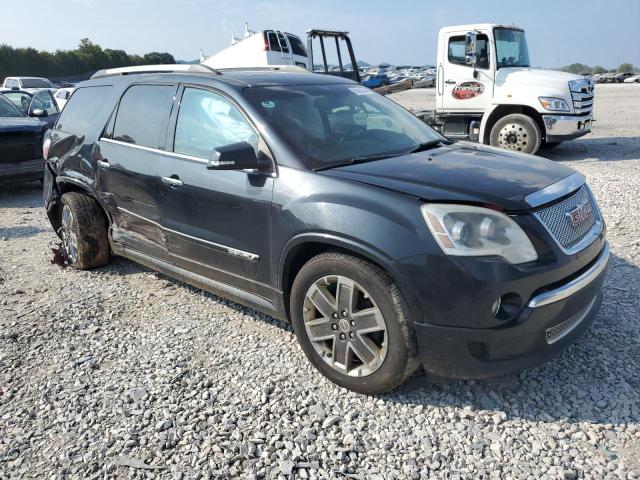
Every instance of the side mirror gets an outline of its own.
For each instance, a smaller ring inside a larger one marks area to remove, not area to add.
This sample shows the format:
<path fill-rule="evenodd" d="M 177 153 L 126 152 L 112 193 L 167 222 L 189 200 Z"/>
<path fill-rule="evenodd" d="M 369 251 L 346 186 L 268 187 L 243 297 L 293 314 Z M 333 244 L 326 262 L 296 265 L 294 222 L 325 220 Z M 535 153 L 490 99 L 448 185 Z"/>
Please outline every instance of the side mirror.
<path fill-rule="evenodd" d="M 213 150 L 211 154 L 206 168 L 210 170 L 243 170 L 247 169 L 254 170 L 259 169 L 260 163 L 253 146 L 247 142 L 239 142 L 233 144 L 227 145 Z"/>
<path fill-rule="evenodd" d="M 35 117 L 48 117 L 48 113 L 46 110 L 42 109 L 35 109 L 30 112 L 30 116 Z"/>
<path fill-rule="evenodd" d="M 476 47 L 477 43 L 477 33 L 473 31 L 469 32 L 465 36 L 465 63 L 474 67 L 476 66 L 477 60 L 477 51 Z"/>

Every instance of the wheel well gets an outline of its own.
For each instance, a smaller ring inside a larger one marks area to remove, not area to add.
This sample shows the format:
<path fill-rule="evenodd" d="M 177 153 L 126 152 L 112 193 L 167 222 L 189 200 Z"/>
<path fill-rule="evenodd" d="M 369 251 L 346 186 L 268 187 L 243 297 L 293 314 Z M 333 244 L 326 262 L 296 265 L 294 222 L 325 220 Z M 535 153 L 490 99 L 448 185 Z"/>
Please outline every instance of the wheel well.
<path fill-rule="evenodd" d="M 490 138 L 491 130 L 497 121 L 506 115 L 518 113 L 526 115 L 535 120 L 541 130 L 542 140 L 546 137 L 544 123 L 541 114 L 531 107 L 523 105 L 501 105 L 492 111 L 488 119 L 484 130 L 483 141 L 484 144 L 490 144 Z"/>
<path fill-rule="evenodd" d="M 290 319 L 290 294 L 295 277 L 305 263 L 315 256 L 328 251 L 344 253 L 361 258 L 376 265 L 390 275 L 388 271 L 376 261 L 347 248 L 320 242 L 305 242 L 292 248 L 287 255 L 284 266 L 282 278 L 282 285 L 284 304 L 284 308 L 288 319 Z"/>
<path fill-rule="evenodd" d="M 89 196 L 95 200 L 101 208 L 108 223 L 107 226 L 108 228 L 112 223 L 112 218 L 107 211 L 100 201 L 91 192 L 84 188 L 76 184 L 69 182 L 62 182 L 57 185 L 60 197 L 66 193 L 73 192 L 79 192 Z M 58 208 L 57 217 L 59 217 L 60 213 L 59 214 L 60 204 L 56 207 Z"/>

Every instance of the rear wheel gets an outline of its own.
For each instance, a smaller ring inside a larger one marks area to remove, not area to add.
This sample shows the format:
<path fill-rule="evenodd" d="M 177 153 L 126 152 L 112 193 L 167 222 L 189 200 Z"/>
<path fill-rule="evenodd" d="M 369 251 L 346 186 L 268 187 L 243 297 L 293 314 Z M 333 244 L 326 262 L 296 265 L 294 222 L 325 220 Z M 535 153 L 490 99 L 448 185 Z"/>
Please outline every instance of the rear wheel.
<path fill-rule="evenodd" d="M 497 121 L 491 130 L 490 137 L 490 145 L 524 153 L 534 154 L 539 149 L 541 142 L 541 133 L 540 128 L 535 120 L 528 116 L 523 114 L 510 114 Z"/>
<path fill-rule="evenodd" d="M 303 350 L 310 361 L 323 375 L 336 384 L 361 393 L 372 394 L 390 390 L 403 383 L 416 367 L 417 350 L 414 330 L 406 303 L 394 281 L 382 270 L 368 261 L 345 254 L 332 252 L 318 255 L 302 267 L 294 282 L 291 294 L 291 316 L 296 335 Z"/>
<path fill-rule="evenodd" d="M 62 196 L 61 202 L 59 235 L 62 241 L 70 265 L 78 269 L 88 269 L 105 265 L 109 259 L 109 247 L 107 233 L 107 220 L 103 211 L 96 200 L 81 192 L 69 192 Z"/>

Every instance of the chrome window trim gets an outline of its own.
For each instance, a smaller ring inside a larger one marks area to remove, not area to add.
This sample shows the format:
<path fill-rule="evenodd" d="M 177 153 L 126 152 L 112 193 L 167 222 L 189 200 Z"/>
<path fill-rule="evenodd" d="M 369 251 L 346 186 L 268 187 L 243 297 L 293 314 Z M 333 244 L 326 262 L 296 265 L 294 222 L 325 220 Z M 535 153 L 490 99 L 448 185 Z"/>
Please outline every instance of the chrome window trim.
<path fill-rule="evenodd" d="M 528 308 L 535 308 L 547 305 L 565 299 L 586 287 L 598 277 L 607 267 L 610 254 L 608 244 L 606 241 L 602 251 L 596 262 L 586 271 L 579 276 L 565 284 L 553 290 L 541 293 L 533 297 L 528 304 Z"/>
<path fill-rule="evenodd" d="M 177 153 L 150 147 L 143 146 L 120 141 L 102 137 L 99 140 L 104 142 L 109 143 L 126 146 L 142 150 L 166 155 L 191 161 L 208 165 L 208 160 L 201 158 Z"/>
<path fill-rule="evenodd" d="M 576 172 L 556 182 L 526 196 L 525 201 L 530 207 L 534 208 L 551 202 L 556 199 L 564 196 L 576 190 L 585 183 L 585 178 L 580 172 Z"/>

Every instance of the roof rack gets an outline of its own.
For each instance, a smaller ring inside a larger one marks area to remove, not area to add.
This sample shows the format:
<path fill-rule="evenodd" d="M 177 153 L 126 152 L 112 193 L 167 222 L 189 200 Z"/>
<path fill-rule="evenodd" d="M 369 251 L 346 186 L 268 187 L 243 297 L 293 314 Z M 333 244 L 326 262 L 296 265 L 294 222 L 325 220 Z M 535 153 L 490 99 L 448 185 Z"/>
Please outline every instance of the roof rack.
<path fill-rule="evenodd" d="M 251 67 L 253 66 L 237 67 L 221 68 L 215 69 L 221 74 L 225 71 L 280 71 L 298 73 L 309 73 L 309 70 L 304 67 L 297 65 L 271 65 L 267 66 L 259 66 Z"/>
<path fill-rule="evenodd" d="M 185 72 L 200 73 L 210 73 L 221 74 L 218 70 L 208 66 L 200 64 L 167 64 L 163 65 L 148 65 L 127 67 L 108 69 L 103 69 L 98 71 L 91 76 L 92 79 L 121 75 L 141 74 L 150 73 Z"/>

